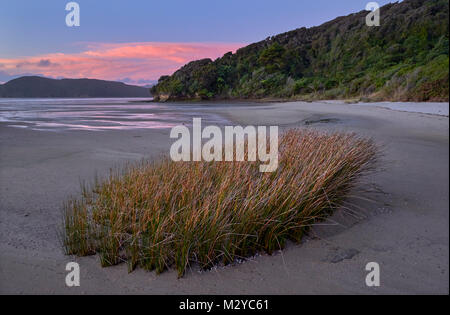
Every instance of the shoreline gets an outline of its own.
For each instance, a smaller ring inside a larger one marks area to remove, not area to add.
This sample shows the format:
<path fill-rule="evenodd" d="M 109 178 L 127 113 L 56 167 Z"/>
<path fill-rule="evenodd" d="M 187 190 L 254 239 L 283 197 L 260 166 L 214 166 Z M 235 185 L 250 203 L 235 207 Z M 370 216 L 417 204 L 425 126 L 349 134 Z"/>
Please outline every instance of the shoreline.
<path fill-rule="evenodd" d="M 313 103 L 327 104 L 350 105 L 368 106 L 385 108 L 397 111 L 420 113 L 448 117 L 449 115 L 449 102 L 410 102 L 400 101 L 396 102 L 388 101 L 376 101 L 370 102 L 342 100 L 320 100 L 314 101 L 292 100 L 261 99 L 257 100 L 236 99 L 230 100 L 209 100 L 167 101 L 163 102 L 150 100 L 149 103 L 162 104 L 172 104 L 177 105 L 185 103 L 186 104 L 193 104 L 206 105 L 210 103 L 213 104 L 222 104 L 225 102 L 231 104 L 241 105 L 262 104 L 285 103 L 304 103 L 308 104 Z M 433 106 L 435 108 L 426 108 L 422 107 L 418 110 L 413 108 L 417 106 L 424 106 L 429 107 Z"/>
<path fill-rule="evenodd" d="M 300 102 L 312 103 L 317 102 L 328 102 L 330 101 L 343 102 L 347 104 L 368 103 L 381 103 L 385 102 L 396 103 L 449 103 L 450 99 L 441 99 L 425 101 L 411 100 L 382 99 L 373 99 L 366 97 L 360 97 L 338 98 L 334 99 L 318 98 L 313 97 L 311 98 L 301 98 L 303 97 L 295 98 L 279 98 L 275 97 L 257 98 L 219 98 L 204 99 L 198 98 L 190 98 L 168 99 L 163 101 L 159 100 L 152 100 L 149 102 L 162 103 L 209 103 L 207 102 L 216 103 L 221 103 L 225 102 L 236 103 L 277 103 Z"/>
<path fill-rule="evenodd" d="M 109 169 L 142 159 L 154 159 L 167 154 L 170 146 L 169 129 L 141 129 L 99 132 L 85 131 L 50 132 L 8 127 L 0 122 L 0 196 L 0 293 L 49 293 L 80 294 L 86 293 L 207 294 L 313 294 L 354 293 L 361 294 L 430 293 L 449 294 L 448 244 L 448 162 L 449 154 L 448 117 L 390 110 L 373 106 L 359 106 L 352 104 L 339 104 L 290 102 L 286 103 L 271 103 L 261 106 L 204 107 L 205 113 L 214 113 L 235 124 L 246 125 L 279 125 L 282 130 L 297 127 L 331 131 L 355 132 L 359 135 L 372 137 L 384 147 L 380 171 L 363 180 L 361 188 L 371 190 L 372 202 L 358 201 L 359 213 L 351 214 L 341 211 L 336 212 L 327 224 L 316 227 L 300 245 L 291 244 L 281 253 L 254 257 L 243 263 L 200 273 L 193 268 L 183 279 L 177 280 L 176 273 L 171 271 L 159 275 L 139 269 L 128 275 L 125 264 L 101 269 L 97 256 L 78 258 L 64 255 L 55 233 L 60 223 L 61 205 L 70 196 L 77 196 L 80 192 L 80 180 L 90 182 L 97 176 L 107 176 Z M 81 270 L 81 288 L 69 288 L 65 286 L 65 264 L 70 261 L 79 261 Z M 365 286 L 365 264 L 370 261 L 379 262 L 381 267 L 381 288 L 369 288 Z"/>

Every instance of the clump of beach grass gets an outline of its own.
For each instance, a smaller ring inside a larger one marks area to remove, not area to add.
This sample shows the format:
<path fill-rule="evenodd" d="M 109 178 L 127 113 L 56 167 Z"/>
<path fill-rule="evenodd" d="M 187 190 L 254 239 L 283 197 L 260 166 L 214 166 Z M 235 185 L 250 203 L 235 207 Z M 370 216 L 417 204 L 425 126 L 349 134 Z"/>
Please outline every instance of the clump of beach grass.
<path fill-rule="evenodd" d="M 260 173 L 258 162 L 174 162 L 167 158 L 157 161 L 147 161 L 110 174 L 108 178 L 84 190 L 81 198 L 66 203 L 64 214 L 63 244 L 67 254 L 83 256 L 98 253 L 103 267 L 126 261 L 130 272 L 138 266 L 159 273 L 170 268 L 176 268 L 179 276 L 183 275 L 190 264 L 195 263 L 206 269 L 220 263 L 227 264 L 263 251 L 269 254 L 284 247 L 287 240 L 299 241 L 310 227 L 328 216 L 341 205 L 350 189 L 355 185 L 359 176 L 372 169 L 377 155 L 377 147 L 371 139 L 362 138 L 352 134 L 337 133 L 329 134 L 309 130 L 291 129 L 280 136 L 278 169 L 272 173 Z"/>

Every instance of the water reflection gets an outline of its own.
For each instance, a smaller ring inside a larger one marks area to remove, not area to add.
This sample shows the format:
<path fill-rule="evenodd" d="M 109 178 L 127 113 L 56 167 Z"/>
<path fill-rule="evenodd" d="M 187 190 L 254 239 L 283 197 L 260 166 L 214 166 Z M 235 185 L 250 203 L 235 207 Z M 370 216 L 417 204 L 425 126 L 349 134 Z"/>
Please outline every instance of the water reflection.
<path fill-rule="evenodd" d="M 205 107 L 200 105 L 177 105 L 173 104 L 167 105 L 163 104 L 149 103 L 141 99 L 0 99 L 0 122 L 6 122 L 7 126 L 18 128 L 29 128 L 35 130 L 59 131 L 64 130 L 88 130 L 93 131 L 169 128 L 182 123 L 189 125 L 193 117 L 202 117 L 211 124 L 219 124 L 224 122 L 222 118 L 210 113 L 205 113 Z"/>

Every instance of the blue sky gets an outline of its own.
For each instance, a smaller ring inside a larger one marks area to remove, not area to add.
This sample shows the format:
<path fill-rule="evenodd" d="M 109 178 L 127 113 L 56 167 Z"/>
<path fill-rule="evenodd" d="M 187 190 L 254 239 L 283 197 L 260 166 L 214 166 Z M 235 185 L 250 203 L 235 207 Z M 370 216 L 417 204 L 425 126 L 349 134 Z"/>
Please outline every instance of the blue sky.
<path fill-rule="evenodd" d="M 368 0 L 348 0 L 342 1 L 320 0 L 309 1 L 305 0 L 229 0 L 225 1 L 207 0 L 172 0 L 158 1 L 130 0 L 126 1 L 112 0 L 78 0 L 80 7 L 80 27 L 69 28 L 65 24 L 65 4 L 71 1 L 59 0 L 0 0 L 0 59 L 16 59 L 24 57 L 34 57 L 52 61 L 45 56 L 58 53 L 69 54 L 79 54 L 85 52 L 89 45 L 109 44 L 124 45 L 128 43 L 172 43 L 230 43 L 230 50 L 234 50 L 236 45 L 242 45 L 261 40 L 269 36 L 304 26 L 308 27 L 320 24 L 336 17 L 364 10 Z M 211 57 L 216 57 L 223 51 L 214 51 Z M 0 73 L 9 73 L 7 69 L 0 68 Z M 377 1 L 381 6 L 391 1 Z M 23 66 L 23 71 L 37 71 Z M 208 52 L 202 53 L 197 55 L 202 58 Z"/>

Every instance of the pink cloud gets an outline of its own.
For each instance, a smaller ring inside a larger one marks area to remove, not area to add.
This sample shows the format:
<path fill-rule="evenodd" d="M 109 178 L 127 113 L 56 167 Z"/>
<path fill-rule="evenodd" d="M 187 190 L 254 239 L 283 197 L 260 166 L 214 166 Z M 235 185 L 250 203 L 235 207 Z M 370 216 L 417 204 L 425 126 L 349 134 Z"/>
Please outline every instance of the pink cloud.
<path fill-rule="evenodd" d="M 0 70 L 11 75 L 17 75 L 21 73 L 35 73 L 50 77 L 83 78 L 93 78 L 109 80 L 120 80 L 128 77 L 131 81 L 140 82 L 154 80 L 165 74 L 171 74 L 180 67 L 190 61 L 203 58 L 215 59 L 230 51 L 234 52 L 245 44 L 237 43 L 176 43 L 142 42 L 140 43 L 125 43 L 121 44 L 101 43 L 89 43 L 84 51 L 74 54 L 57 53 L 17 58 L 0 58 Z"/>

